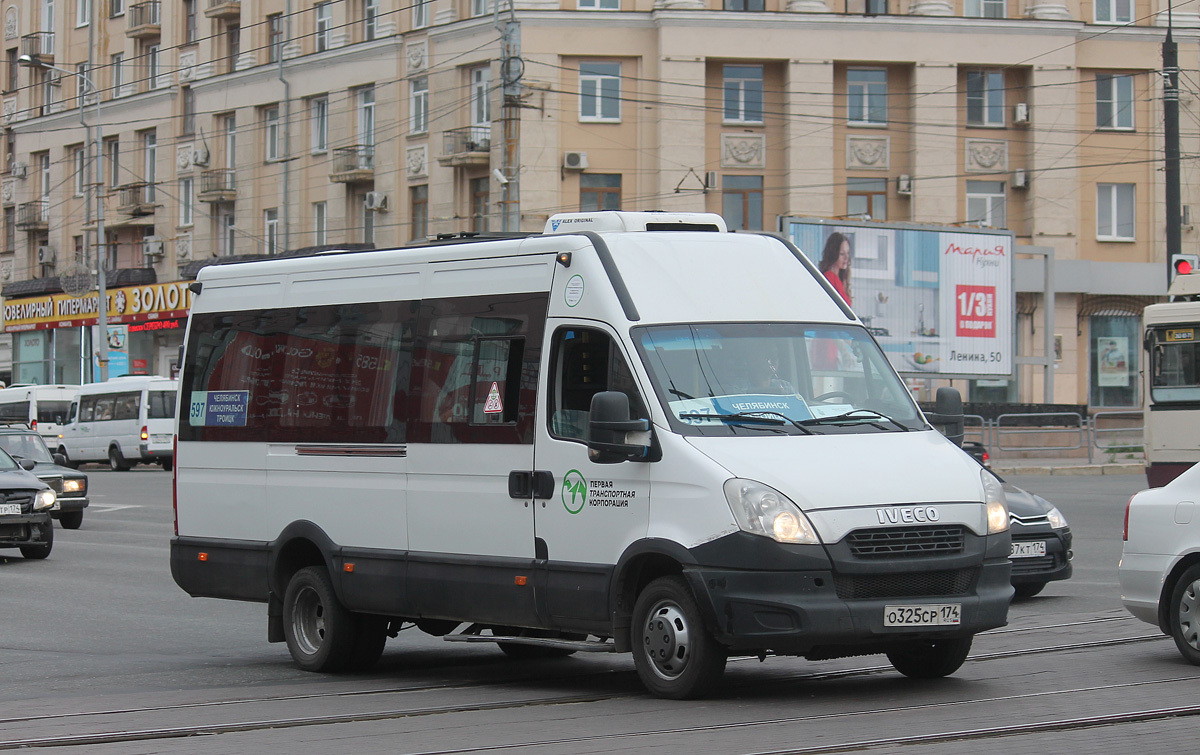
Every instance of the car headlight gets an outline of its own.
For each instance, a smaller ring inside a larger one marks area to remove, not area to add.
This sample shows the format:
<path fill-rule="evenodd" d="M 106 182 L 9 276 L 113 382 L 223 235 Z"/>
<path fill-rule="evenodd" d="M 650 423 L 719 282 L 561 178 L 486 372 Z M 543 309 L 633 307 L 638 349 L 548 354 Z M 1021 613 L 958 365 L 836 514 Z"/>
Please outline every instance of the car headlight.
<path fill-rule="evenodd" d="M 732 478 L 725 483 L 724 492 L 738 526 L 745 532 L 770 537 L 779 542 L 809 544 L 819 544 L 820 540 L 812 524 L 798 506 L 785 496 L 769 486 L 748 479 Z"/>
<path fill-rule="evenodd" d="M 63 490 L 64 494 L 70 493 L 73 494 L 82 494 L 86 493 L 87 485 L 86 479 L 63 479 Z"/>
<path fill-rule="evenodd" d="M 1059 529 L 1066 528 L 1068 525 L 1066 519 L 1056 507 L 1051 507 L 1051 508 L 1046 515 L 1048 521 L 1052 528 Z"/>
<path fill-rule="evenodd" d="M 984 499 L 987 513 L 988 535 L 1003 532 L 1009 529 L 1009 514 L 1005 494 L 1001 483 L 992 473 L 985 469 L 981 469 L 981 480 L 983 485 Z"/>
<path fill-rule="evenodd" d="M 50 509 L 54 506 L 57 498 L 54 490 L 46 489 L 38 492 L 34 498 L 33 511 L 38 512 Z"/>

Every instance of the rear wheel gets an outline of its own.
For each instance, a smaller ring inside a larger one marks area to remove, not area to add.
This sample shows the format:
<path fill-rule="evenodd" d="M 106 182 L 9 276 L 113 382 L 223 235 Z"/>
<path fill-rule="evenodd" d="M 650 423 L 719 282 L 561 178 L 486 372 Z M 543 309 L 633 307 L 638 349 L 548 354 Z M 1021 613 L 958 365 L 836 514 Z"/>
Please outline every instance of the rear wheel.
<path fill-rule="evenodd" d="M 1169 610 L 1169 623 L 1172 637 L 1179 651 L 1188 662 L 1194 665 L 1200 665 L 1200 564 L 1196 564 L 1184 571 L 1172 592 Z"/>
<path fill-rule="evenodd" d="M 164 459 L 161 463 L 162 469 L 165 471 L 171 471 L 173 467 L 173 459 Z"/>
<path fill-rule="evenodd" d="M 59 518 L 59 522 L 62 527 L 66 529 L 77 529 L 81 526 L 83 519 L 83 511 L 75 511 L 71 512 L 62 513 Z"/>
<path fill-rule="evenodd" d="M 114 445 L 109 448 L 108 457 L 110 468 L 114 471 L 128 471 L 132 465 L 125 460 L 118 446 Z"/>
<path fill-rule="evenodd" d="M 78 469 L 80 465 L 79 462 L 71 460 L 65 447 L 60 446 L 57 450 L 57 453 L 63 456 L 66 461 L 65 462 L 64 466 L 74 469 Z"/>
<path fill-rule="evenodd" d="M 708 694 L 718 683 L 725 669 L 728 652 L 706 630 L 695 601 L 685 581 L 677 575 L 655 579 L 640 594 L 634 607 L 631 640 L 636 668 L 645 687 L 656 696 L 673 699 L 695 699 Z"/>
<path fill-rule="evenodd" d="M 318 672 L 335 672 L 349 667 L 357 643 L 359 626 L 354 616 L 341 605 L 336 596 L 331 579 L 324 567 L 312 566 L 296 571 L 288 585 L 284 600 L 284 627 L 287 646 L 294 660 L 303 670 Z"/>
<path fill-rule="evenodd" d="M 922 679 L 932 679 L 947 676 L 958 670 L 965 661 L 971 648 L 973 637 L 966 637 L 944 640 L 920 640 L 907 642 L 896 646 L 887 652 L 887 657 L 896 670 L 908 677 Z"/>
<path fill-rule="evenodd" d="M 38 560 L 47 558 L 50 554 L 52 549 L 53 541 L 54 528 L 49 521 L 41 528 L 43 535 L 43 540 L 38 544 L 20 546 L 19 550 L 24 558 Z"/>

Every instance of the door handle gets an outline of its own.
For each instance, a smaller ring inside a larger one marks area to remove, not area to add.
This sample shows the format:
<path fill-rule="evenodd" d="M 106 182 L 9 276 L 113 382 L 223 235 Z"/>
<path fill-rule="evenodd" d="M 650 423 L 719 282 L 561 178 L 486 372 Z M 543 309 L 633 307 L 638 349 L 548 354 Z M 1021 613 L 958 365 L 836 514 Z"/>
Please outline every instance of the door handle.
<path fill-rule="evenodd" d="M 533 471 L 515 470 L 510 472 L 508 480 L 509 497 L 519 499 L 549 499 L 553 497 L 555 488 L 554 475 L 549 471 Z"/>

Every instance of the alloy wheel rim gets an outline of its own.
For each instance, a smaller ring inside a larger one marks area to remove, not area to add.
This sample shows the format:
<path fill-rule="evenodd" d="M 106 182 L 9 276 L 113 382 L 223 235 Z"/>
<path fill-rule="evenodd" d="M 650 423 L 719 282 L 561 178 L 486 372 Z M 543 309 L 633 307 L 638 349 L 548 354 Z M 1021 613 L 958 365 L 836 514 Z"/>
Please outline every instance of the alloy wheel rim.
<path fill-rule="evenodd" d="M 1200 580 L 1196 580 L 1186 587 L 1180 600 L 1178 623 L 1182 638 L 1191 648 L 1200 651 Z"/>

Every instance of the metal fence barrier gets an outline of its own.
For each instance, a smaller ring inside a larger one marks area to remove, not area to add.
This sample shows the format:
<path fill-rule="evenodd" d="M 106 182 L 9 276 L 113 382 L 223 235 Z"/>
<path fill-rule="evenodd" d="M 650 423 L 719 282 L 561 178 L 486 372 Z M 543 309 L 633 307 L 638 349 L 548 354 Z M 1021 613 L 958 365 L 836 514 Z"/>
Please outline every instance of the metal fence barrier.
<path fill-rule="evenodd" d="M 1128 448 L 1144 449 L 1144 412 L 1131 410 L 1095 411 L 1090 419 L 1092 441 L 1089 446 L 1089 462 L 1092 462 L 1092 453 L 1094 449 L 1105 452 Z M 1136 420 L 1136 424 L 1124 424 L 1113 427 L 1102 427 L 1105 421 L 1117 418 L 1127 418 Z M 1123 442 L 1119 442 L 1115 439 L 1108 443 L 1103 443 L 1101 436 L 1109 438 L 1116 436 L 1123 438 Z"/>
<path fill-rule="evenodd" d="M 1138 410 L 1095 411 L 1090 416 L 1074 411 L 1052 412 L 1024 412 L 999 414 L 993 420 L 979 414 L 964 414 L 964 440 L 981 442 L 985 448 L 1003 451 L 1031 452 L 1080 450 L 1086 448 L 1089 463 L 1093 462 L 1095 451 L 1110 452 L 1120 449 L 1144 448 L 1143 434 L 1144 430 L 1143 413 Z M 1013 445 L 1013 441 L 1017 436 L 1025 439 L 1020 445 Z"/>
<path fill-rule="evenodd" d="M 1089 444 L 1090 457 L 1090 435 L 1087 422 L 1084 416 L 1076 412 L 1045 412 L 1038 413 L 1002 414 L 996 417 L 993 432 L 996 449 L 1008 451 L 1027 451 L 1078 450 Z M 1044 436 L 1048 434 L 1061 435 L 1065 433 L 1067 440 L 1074 438 L 1074 442 L 1066 445 L 1032 445 L 1005 446 L 1005 437 L 1040 435 Z"/>

